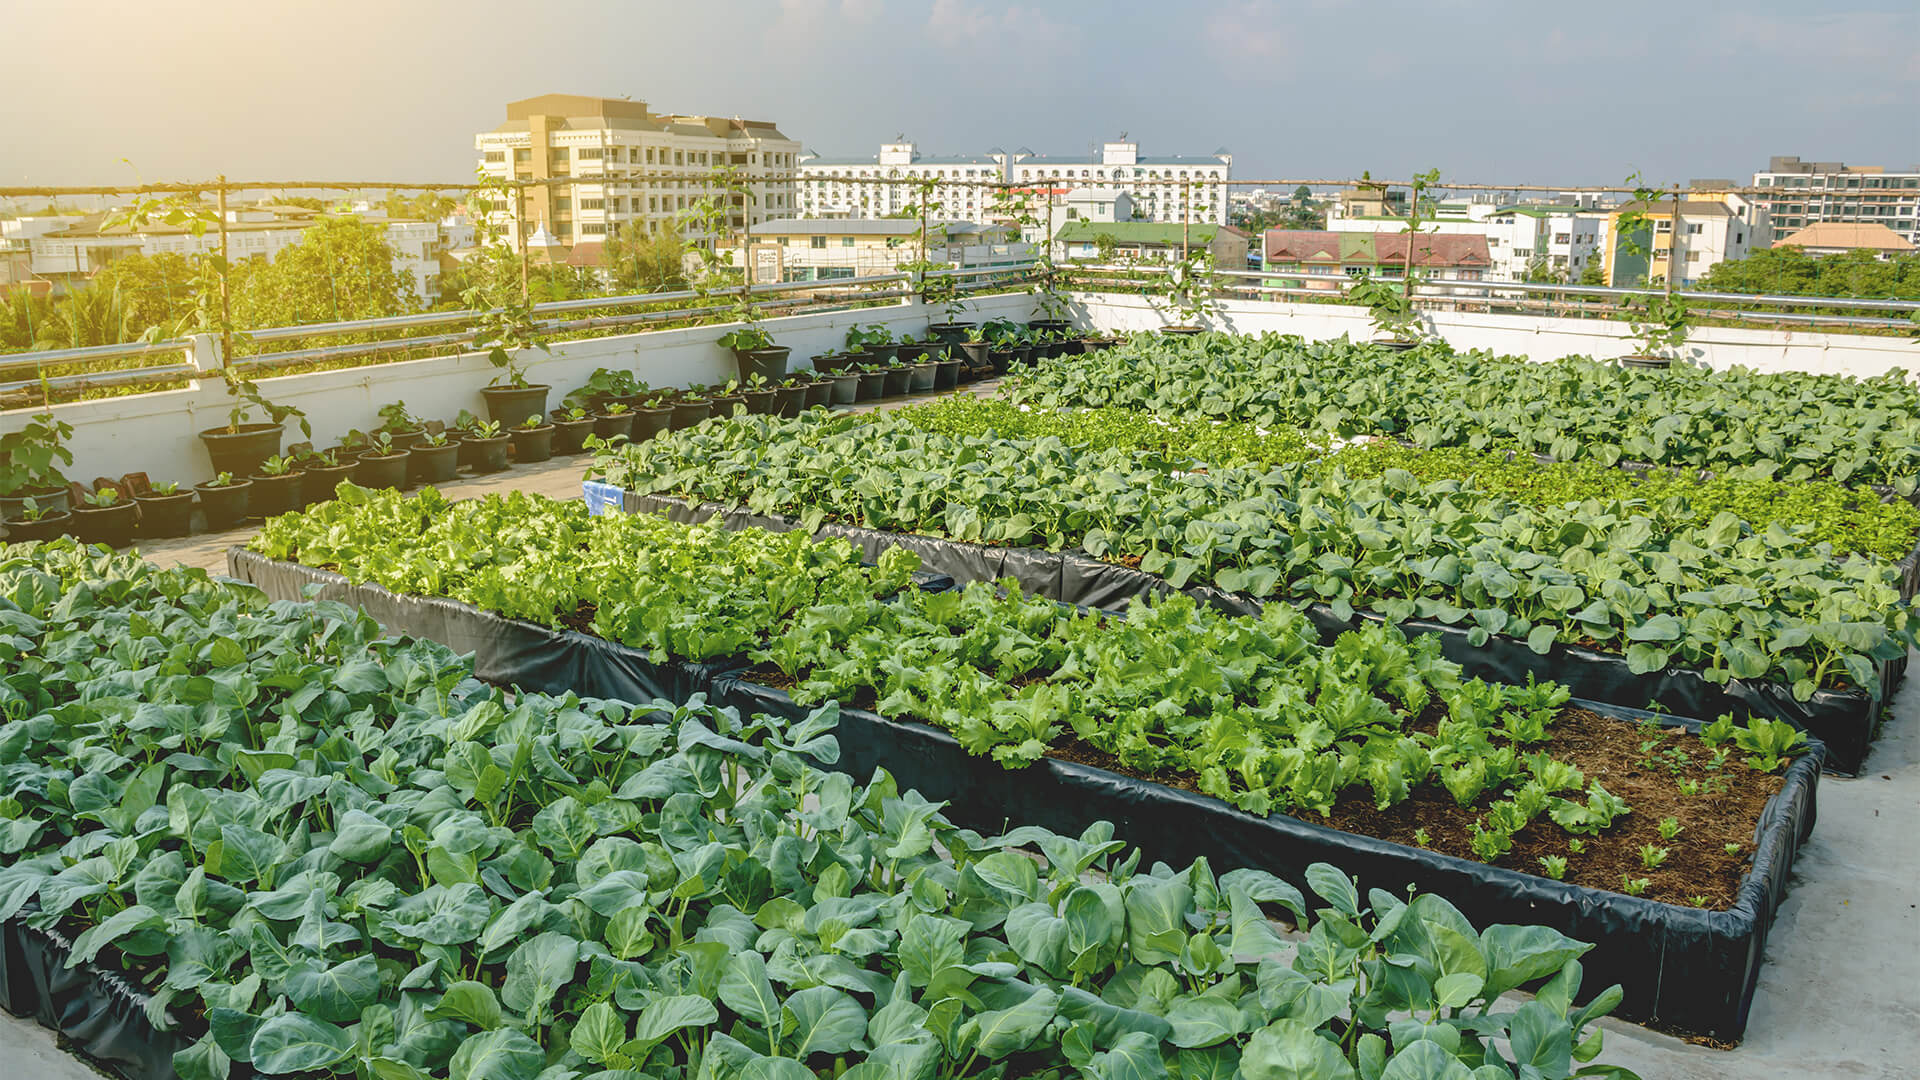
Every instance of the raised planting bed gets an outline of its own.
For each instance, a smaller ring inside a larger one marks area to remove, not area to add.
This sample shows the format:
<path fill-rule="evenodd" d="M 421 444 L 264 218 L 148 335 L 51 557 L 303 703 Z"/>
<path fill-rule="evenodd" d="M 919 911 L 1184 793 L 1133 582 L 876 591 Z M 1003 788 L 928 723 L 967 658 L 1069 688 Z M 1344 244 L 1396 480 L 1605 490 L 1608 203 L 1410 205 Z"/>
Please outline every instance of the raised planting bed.
<path fill-rule="evenodd" d="M 58 930 L 29 927 L 20 916 L 0 923 L 0 1006 L 14 1016 L 32 1019 L 65 1039 L 73 1049 L 96 1066 L 126 1080 L 172 1080 L 177 1076 L 172 1057 L 194 1041 L 177 1030 L 156 1030 L 148 1014 L 153 997 L 121 973 L 88 960 L 71 965 L 73 942 Z"/>
<path fill-rule="evenodd" d="M 1565 685 L 1577 696 L 1632 708 L 1656 707 L 1683 716 L 1757 715 L 1791 722 L 1826 745 L 1826 767 L 1839 774 L 1857 773 L 1879 728 L 1882 710 L 1905 671 L 1905 657 L 1877 663 L 1873 692 L 1820 689 L 1803 702 L 1781 683 L 1733 678 L 1717 684 L 1698 670 L 1676 666 L 1636 674 L 1623 656 L 1556 641 L 1544 655 L 1520 640 L 1493 633 L 1478 642 L 1472 628 L 1425 619 L 1405 619 L 1394 624 L 1407 633 L 1439 636 L 1443 654 L 1471 677 L 1518 684 L 1537 678 Z M 1163 577 L 1075 552 L 979 544 L 825 522 L 809 534 L 851 541 L 871 561 L 894 549 L 913 551 L 926 571 L 948 575 L 959 583 L 1012 579 L 1027 593 L 1086 608 L 1123 611 L 1135 598 L 1186 593 L 1227 614 L 1257 615 L 1270 601 L 1197 583 L 1178 590 Z M 801 531 L 804 523 L 789 515 L 763 514 L 665 496 L 625 493 L 624 509 L 690 523 L 715 520 L 732 530 Z M 1386 621 L 1378 613 L 1359 611 L 1344 619 L 1325 603 L 1298 605 L 1328 641 L 1358 626 Z"/>
<path fill-rule="evenodd" d="M 1566 1076 L 1602 1049 L 1592 1025 L 1619 1001 L 1620 990 L 1584 989 L 1580 959 L 1594 948 L 1539 925 L 1476 926 L 1439 894 L 1361 893 L 1330 863 L 1301 869 L 1322 908 L 1285 880 L 1260 871 L 1150 865 L 1104 822 L 1070 836 L 1015 822 L 996 836 L 957 826 L 921 795 L 881 772 L 856 780 L 817 768 L 840 760 L 837 709 L 749 716 L 702 702 L 627 704 L 489 688 L 441 644 L 385 637 L 372 619 L 337 604 L 269 603 L 257 589 L 100 555 L 71 544 L 12 550 L 0 570 L 17 656 L 0 759 L 48 781 L 16 785 L 10 840 L 23 851 L 0 870 L 0 918 L 73 926 L 71 958 L 170 989 L 185 1048 L 154 1038 L 131 1076 L 357 1075 L 512 1080 L 567 1076 L 841 1077 L 1186 1076 Z M 108 706 L 129 678 L 144 678 L 138 717 Z M 1284 915 L 1305 938 L 1291 951 L 1269 921 Z M 141 649 L 165 656 L 171 673 L 152 678 Z M 1534 1000 L 1508 1010 L 1503 993 L 1537 987 Z M 155 628 L 130 643 L 121 630 L 130 618 Z M 243 685 L 216 717 L 199 707 Z M 72 648 L 96 658 L 79 666 L 54 655 Z M 1396 978 L 1371 979 L 1392 956 Z"/>
<path fill-rule="evenodd" d="M 1385 834 L 1378 842 L 1421 859 L 1428 854 L 1391 843 L 1427 831 L 1432 848 L 1489 859 L 1534 903 L 1542 886 L 1579 890 L 1559 895 L 1569 911 L 1590 913 L 1607 888 L 1725 909 L 1720 928 L 1739 940 L 1718 952 L 1720 1006 L 1689 1014 L 1658 988 L 1685 983 L 1679 968 L 1640 969 L 1636 1016 L 1720 1038 L 1737 1037 L 1752 979 L 1751 961 L 1727 975 L 1726 949 L 1751 955 L 1783 887 L 1793 848 L 1807 830 L 1818 752 L 1800 758 L 1785 780 L 1768 775 L 1791 751 L 1787 725 L 1718 723 L 1704 735 L 1667 738 L 1622 724 L 1617 742 L 1591 703 L 1569 709 L 1564 690 L 1457 683 L 1457 669 L 1387 627 L 1354 634 L 1323 650 L 1305 620 L 1275 607 L 1258 620 L 1223 618 L 1182 597 L 1142 608 L 1121 625 L 975 585 L 963 594 L 898 593 L 893 599 L 798 608 L 765 626 L 763 655 L 798 673 L 809 700 L 875 701 L 890 715 L 938 717 L 959 732 L 956 750 L 997 778 L 1004 767 L 1037 762 L 1001 781 L 1043 789 L 1061 754 L 1102 761 L 1094 752 L 1147 755 L 1142 789 L 1190 799 L 1194 783 L 1224 798 L 1198 803 L 1257 823 L 1279 808 Z M 336 512 L 307 524 L 283 518 L 267 545 L 354 532 L 386 535 L 378 514 L 347 521 Z M 1794 806 L 1803 783 L 1808 796 L 1787 829 L 1794 842 L 1781 851 L 1764 835 L 1774 807 Z M 284 564 L 273 591 L 288 596 L 333 578 Z M 356 573 L 394 561 L 376 538 L 354 561 Z M 541 688 L 550 669 L 495 673 L 522 687 Z M 942 771 L 950 784 L 984 784 L 956 766 Z M 1609 786 L 1632 786 L 1643 802 L 1639 811 Z M 1459 807 L 1418 793 L 1442 784 Z M 1561 886 L 1515 866 L 1585 883 Z M 1622 924 L 1645 939 L 1650 916 Z M 484 624 L 499 617 L 469 608 L 460 615 Z M 260 579 L 241 556 L 234 553 L 235 572 Z M 715 610 L 716 634 L 738 621 Z M 1706 920 L 1708 911 L 1689 911 L 1668 921 Z M 712 533 L 694 528 L 684 538 L 704 545 Z M 716 560 L 714 580 L 738 574 Z M 1622 879 L 1629 858 L 1647 868 Z M 1296 734 L 1305 756 L 1289 764 Z M 1676 939 L 1658 955 L 1685 953 Z M 1748 855 L 1758 872 L 1742 877 Z"/>

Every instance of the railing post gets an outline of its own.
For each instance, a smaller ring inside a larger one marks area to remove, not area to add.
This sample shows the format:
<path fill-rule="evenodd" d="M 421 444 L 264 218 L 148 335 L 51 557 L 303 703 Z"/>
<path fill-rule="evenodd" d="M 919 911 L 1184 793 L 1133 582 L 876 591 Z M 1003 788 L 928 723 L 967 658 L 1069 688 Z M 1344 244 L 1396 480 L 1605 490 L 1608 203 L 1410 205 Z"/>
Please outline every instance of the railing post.
<path fill-rule="evenodd" d="M 206 333 L 197 333 L 188 336 L 187 360 L 202 376 L 211 374 L 217 377 L 223 366 L 223 359 L 220 348 L 220 337 Z"/>

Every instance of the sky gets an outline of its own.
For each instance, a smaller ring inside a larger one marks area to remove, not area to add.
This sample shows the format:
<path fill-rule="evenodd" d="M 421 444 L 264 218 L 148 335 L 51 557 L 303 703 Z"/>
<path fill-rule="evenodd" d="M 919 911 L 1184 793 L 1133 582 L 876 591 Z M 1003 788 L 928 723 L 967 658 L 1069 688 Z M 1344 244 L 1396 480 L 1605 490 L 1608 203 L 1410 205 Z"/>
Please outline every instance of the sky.
<path fill-rule="evenodd" d="M 822 156 L 863 155 L 900 133 L 929 153 L 975 153 L 995 146 L 1072 154 L 1127 132 L 1146 154 L 1233 152 L 1235 178 L 1402 177 L 1431 168 L 1462 183 L 1610 184 L 1636 171 L 1659 183 L 1706 177 L 1746 180 L 1774 154 L 1908 168 L 1920 162 L 1920 1 L 1579 4 L 1458 0 L 1162 0 L 996 2 L 992 0 L 386 0 L 83 0 L 61 3 L 0 2 L 0 37 L 11 42 L 0 79 L 0 185 L 104 184 L 211 178 L 461 182 L 473 174 L 473 134 L 501 123 L 506 101 L 548 92 L 635 97 L 660 110 L 766 118 Z"/>

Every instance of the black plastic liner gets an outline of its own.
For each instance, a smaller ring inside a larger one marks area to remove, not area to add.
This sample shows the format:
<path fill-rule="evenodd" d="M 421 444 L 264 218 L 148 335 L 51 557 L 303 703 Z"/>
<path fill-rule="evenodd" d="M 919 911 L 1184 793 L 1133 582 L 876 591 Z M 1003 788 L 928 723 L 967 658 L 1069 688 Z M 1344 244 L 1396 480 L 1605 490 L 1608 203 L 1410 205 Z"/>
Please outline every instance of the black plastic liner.
<path fill-rule="evenodd" d="M 152 1026 L 145 1011 L 150 997 L 121 974 L 88 962 L 68 969 L 72 943 L 56 931 L 33 929 L 17 918 L 0 923 L 0 1004 L 11 1014 L 34 1021 L 68 1039 L 74 1050 L 126 1080 L 171 1080 L 174 1076 L 173 1055 L 193 1042 L 177 1030 L 159 1031 Z"/>
<path fill-rule="evenodd" d="M 1792 861 L 1813 827 L 1822 747 L 1816 743 L 1788 769 L 1782 790 L 1767 804 L 1755 828 L 1753 865 L 1730 911 L 1705 911 L 1574 885 L 1334 829 L 1282 815 L 1257 818 L 1219 800 L 1088 766 L 1048 758 L 1016 772 L 965 751 L 949 733 L 923 724 L 891 722 L 869 711 L 842 707 L 838 736 L 841 758 L 833 767 L 865 781 L 879 767 L 930 799 L 947 801 L 950 819 L 987 833 L 1029 823 L 1072 835 L 1103 819 L 1149 860 L 1181 865 L 1204 855 L 1216 871 L 1249 866 L 1274 873 L 1312 895 L 1303 873 L 1313 861 L 1329 862 L 1359 879 L 1360 886 L 1404 894 L 1407 886 L 1445 896 L 1477 926 L 1504 923 L 1545 925 L 1596 947 L 1582 958 L 1587 994 L 1619 982 L 1626 995 L 1615 1017 L 1735 1042 L 1745 1029 L 1768 932 L 1787 890 Z M 784 692 L 734 676 L 722 676 L 711 700 L 747 711 L 794 716 L 806 713 Z M 1631 723 L 1647 719 L 1697 729 L 1699 723 L 1582 700 L 1580 705 Z"/>
<path fill-rule="evenodd" d="M 1220 870 L 1241 866 L 1267 869 L 1305 889 L 1304 868 L 1314 861 L 1330 862 L 1359 877 L 1363 886 L 1400 892 L 1408 885 L 1443 894 L 1477 924 L 1542 924 L 1598 946 L 1583 958 L 1589 991 L 1619 982 L 1627 995 L 1616 1016 L 1731 1041 L 1744 1031 L 1766 935 L 1787 888 L 1793 858 L 1812 829 L 1823 746 L 1816 742 L 1792 767 L 1755 826 L 1753 866 L 1732 909 L 1713 913 L 1577 886 L 1328 828 L 1285 816 L 1254 817 L 1219 800 L 1052 758 L 1015 772 L 965 752 L 948 733 L 919 723 L 888 721 L 869 711 L 842 707 L 839 734 L 840 760 L 830 766 L 866 781 L 878 767 L 932 799 L 948 801 L 953 820 L 987 832 L 1027 823 L 1076 834 L 1094 821 L 1107 819 L 1148 857 L 1179 865 L 1204 855 Z M 601 694 L 626 679 L 623 666 L 652 664 L 633 649 L 585 638 L 598 647 L 575 658 L 555 658 L 532 649 L 492 658 L 485 678 L 498 684 L 554 693 Z M 719 704 L 793 717 L 805 712 L 785 692 L 754 683 L 736 667 L 688 664 L 681 684 Z M 394 596 L 383 589 L 372 588 L 375 599 L 435 605 L 444 642 L 458 649 L 494 642 L 511 620 L 459 603 Z M 340 576 L 230 548 L 229 564 L 278 599 L 297 599 L 306 582 L 337 582 Z M 1698 722 L 1585 700 L 1578 703 L 1606 715 L 1697 728 Z M 614 675 L 589 670 L 617 655 Z M 322 594 L 355 603 L 355 592 Z"/>
<path fill-rule="evenodd" d="M 1788 685 L 1762 680 L 1709 681 L 1699 669 L 1675 667 L 1643 674 L 1633 674 L 1623 656 L 1557 642 L 1547 654 L 1537 654 L 1523 641 L 1496 634 L 1478 647 L 1470 642 L 1470 628 L 1414 618 L 1398 624 L 1405 632 L 1439 635 L 1444 655 L 1471 677 L 1513 683 L 1550 679 L 1568 687 L 1575 696 L 1636 709 L 1658 706 L 1678 715 L 1711 719 L 1727 713 L 1752 714 L 1789 721 L 1827 745 L 1829 771 L 1850 775 L 1859 772 L 1879 725 L 1883 702 L 1889 701 L 1906 669 L 1906 657 L 1879 663 L 1876 692 L 1818 690 L 1805 702 L 1795 700 Z M 1233 616 L 1257 614 L 1265 604 L 1254 597 L 1199 584 L 1177 590 L 1161 577 L 1074 553 L 990 546 L 827 523 L 814 534 L 848 539 L 873 560 L 890 547 L 904 547 L 921 555 L 923 569 L 948 575 L 960 583 L 1013 578 L 1027 593 L 1093 609 L 1123 610 L 1134 597 L 1182 591 Z M 692 523 L 717 516 L 728 529 L 761 528 L 779 532 L 801 528 L 798 518 L 755 514 L 712 504 L 627 492 L 623 506 L 631 513 L 650 513 Z M 1380 616 L 1363 611 L 1344 621 L 1323 604 L 1313 603 L 1302 608 L 1326 640 Z M 1920 567 L 1920 550 L 1908 558 Z"/>

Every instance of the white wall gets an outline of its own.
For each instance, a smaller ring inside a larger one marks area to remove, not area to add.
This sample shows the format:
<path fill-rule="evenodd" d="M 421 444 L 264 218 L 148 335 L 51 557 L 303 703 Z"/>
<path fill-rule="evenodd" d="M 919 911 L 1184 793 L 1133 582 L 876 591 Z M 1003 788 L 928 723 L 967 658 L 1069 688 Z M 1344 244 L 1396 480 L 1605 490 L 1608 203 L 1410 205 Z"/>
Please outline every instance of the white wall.
<path fill-rule="evenodd" d="M 1710 327 L 1695 327 L 1686 348 L 1692 359 L 1719 370 L 1741 365 L 1763 371 L 1796 371 L 1870 377 L 1897 368 L 1920 374 L 1920 341 L 1897 337 Z M 1569 355 L 1615 358 L 1633 352 L 1628 324 L 1606 320 L 1449 312 L 1424 314 L 1429 326 L 1457 348 L 1488 350 L 1546 361 Z M 1252 334 L 1266 332 L 1296 334 L 1314 341 L 1345 336 L 1358 341 L 1376 336 L 1364 306 L 1226 300 L 1209 328 Z M 1143 297 L 1076 293 L 1069 303 L 1077 326 L 1106 330 L 1154 330 L 1170 322 Z"/>
<path fill-rule="evenodd" d="M 74 464 L 63 472 L 82 481 L 143 471 L 154 481 L 202 482 L 213 475 L 198 432 L 226 425 L 230 400 L 217 376 L 183 389 L 54 405 L 56 415 L 74 426 Z M 307 415 L 317 445 L 332 445 L 349 430 L 374 428 L 379 406 L 401 399 L 422 418 L 452 420 L 462 409 L 485 415 L 480 390 L 498 374 L 480 352 L 454 356 L 390 363 L 260 380 L 261 393 L 272 402 L 301 408 Z M 527 372 L 530 382 L 550 384 L 549 408 L 601 367 L 633 369 L 639 379 L 657 387 L 720 383 L 737 376 L 733 357 L 716 342 L 731 326 L 719 324 L 553 343 L 551 355 L 529 349 Z M 855 324 L 884 323 L 896 334 L 924 335 L 929 322 L 943 319 L 937 309 L 912 304 L 769 319 L 762 323 L 779 344 L 791 347 L 789 371 L 811 367 L 811 357 L 843 348 L 846 330 Z M 966 319 L 1031 319 L 1033 297 L 1019 293 L 969 300 Z M 0 432 L 18 430 L 38 409 L 0 412 Z M 297 427 L 289 424 L 286 443 L 302 439 Z M 217 362 L 203 346 L 202 368 Z"/>

